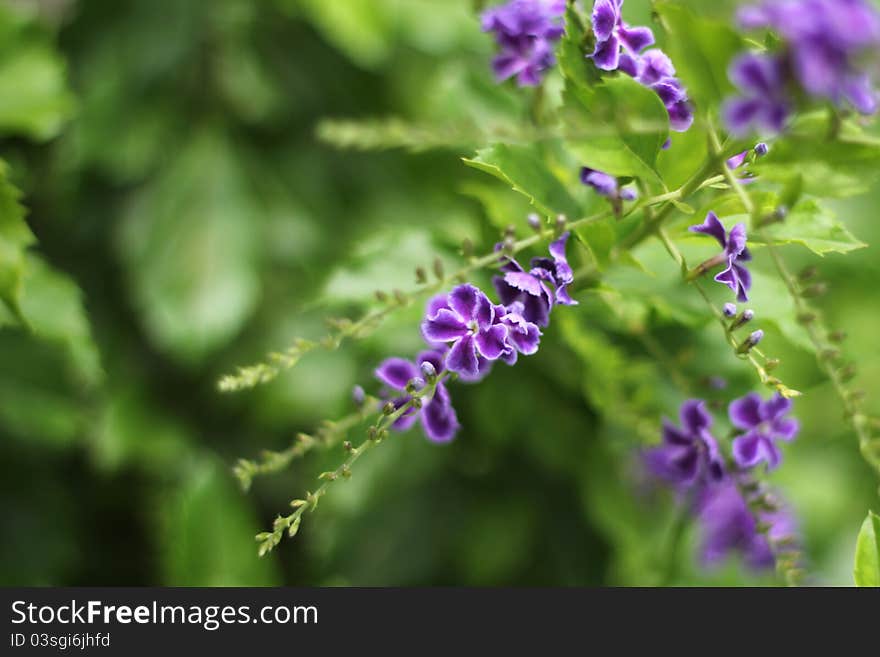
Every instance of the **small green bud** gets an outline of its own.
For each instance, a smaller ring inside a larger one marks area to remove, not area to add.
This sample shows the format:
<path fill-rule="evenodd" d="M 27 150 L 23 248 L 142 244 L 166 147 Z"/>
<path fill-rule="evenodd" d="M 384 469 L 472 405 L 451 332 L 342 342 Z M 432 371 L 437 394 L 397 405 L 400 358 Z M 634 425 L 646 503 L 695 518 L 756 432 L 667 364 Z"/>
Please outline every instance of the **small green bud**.
<path fill-rule="evenodd" d="M 433 262 L 433 270 L 435 277 L 439 280 L 443 280 L 445 276 L 445 272 L 444 267 L 442 260 L 438 257 L 436 257 Z"/>
<path fill-rule="evenodd" d="M 416 283 L 420 285 L 427 283 L 427 275 L 426 271 L 423 266 L 418 266 L 415 271 Z"/>

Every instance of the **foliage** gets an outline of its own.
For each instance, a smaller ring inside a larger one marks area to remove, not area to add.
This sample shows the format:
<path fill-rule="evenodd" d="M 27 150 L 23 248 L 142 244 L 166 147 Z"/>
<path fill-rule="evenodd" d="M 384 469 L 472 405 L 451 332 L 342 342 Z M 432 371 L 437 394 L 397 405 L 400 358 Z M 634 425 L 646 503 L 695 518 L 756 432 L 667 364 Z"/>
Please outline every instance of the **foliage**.
<path fill-rule="evenodd" d="M 80 1 L 0 7 L 0 300 L 0 429 L 9 533 L 1 548 L 3 584 L 624 584 L 764 584 L 785 581 L 730 560 L 714 571 L 695 563 L 696 530 L 681 526 L 671 494 L 650 490 L 640 474 L 634 450 L 659 441 L 659 422 L 689 396 L 705 396 L 714 409 L 753 389 L 793 396 L 803 432 L 773 477 L 800 518 L 811 583 L 851 583 L 854 528 L 875 503 L 880 369 L 874 361 L 877 224 L 872 217 L 880 144 L 875 125 L 819 108 L 802 112 L 766 156 L 743 167 L 759 181 L 744 188 L 722 160 L 755 145 L 724 137 L 717 107 L 732 90 L 726 68 L 747 43 L 730 24 L 734 2 L 626 2 L 628 21 L 651 25 L 695 103 L 697 119 L 689 133 L 673 133 L 658 95 L 622 74 L 600 75 L 583 53 L 590 43 L 589 14 L 574 4 L 541 93 L 491 80 L 491 46 L 469 0 L 277 0 L 262 2 Z M 560 213 L 567 217 L 578 307 L 560 309 L 544 332 L 539 353 L 473 387 L 452 387 L 462 431 L 451 446 L 431 446 L 417 431 L 383 434 L 389 419 L 350 402 L 354 383 L 378 394 L 371 372 L 387 356 L 416 354 L 424 300 L 464 279 L 486 284 L 497 260 L 492 245 L 505 239 L 522 259 L 544 252 Z M 683 274 L 714 254 L 711 241 L 686 231 L 712 209 L 725 221 L 749 224 L 756 324 L 730 332 L 717 314 L 729 291 L 707 278 L 692 284 Z M 633 203 L 610 204 L 578 180 L 581 165 L 609 172 L 641 193 Z M 870 513 L 858 538 L 855 583 L 875 584 L 877 517 Z M 743 354 L 739 348 L 753 327 L 767 330 L 760 347 Z M 529 211 L 541 215 L 538 233 L 525 224 Z M 235 488 L 234 472 L 251 487 L 247 497 Z M 301 503 L 271 523 L 292 497 Z M 705 385 L 713 376 L 726 382 L 724 391 Z M 296 539 L 271 548 L 293 529 Z"/>

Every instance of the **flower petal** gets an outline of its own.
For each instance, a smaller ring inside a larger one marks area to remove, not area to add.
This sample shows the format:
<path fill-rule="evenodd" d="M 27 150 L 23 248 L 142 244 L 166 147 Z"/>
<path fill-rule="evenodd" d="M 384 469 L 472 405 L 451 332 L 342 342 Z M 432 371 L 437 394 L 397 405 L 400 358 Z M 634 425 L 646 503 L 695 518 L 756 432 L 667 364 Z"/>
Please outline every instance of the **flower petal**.
<path fill-rule="evenodd" d="M 610 38 L 619 20 L 619 8 L 616 2 L 612 0 L 597 0 L 594 4 L 591 18 L 594 33 L 597 41 L 605 41 Z"/>
<path fill-rule="evenodd" d="M 448 296 L 448 304 L 450 309 L 455 312 L 462 321 L 466 323 L 469 320 L 474 318 L 477 310 L 480 295 L 482 294 L 476 286 L 469 284 L 462 284 L 452 289 Z"/>
<path fill-rule="evenodd" d="M 407 383 L 412 379 L 419 376 L 419 371 L 415 364 L 408 360 L 396 357 L 386 359 L 373 371 L 377 379 L 388 386 L 397 390 L 405 390 Z"/>
<path fill-rule="evenodd" d="M 606 40 L 597 42 L 596 47 L 590 58 L 592 58 L 597 68 L 608 71 L 612 71 L 617 69 L 619 63 L 620 53 L 620 44 L 618 38 L 613 35 Z"/>
<path fill-rule="evenodd" d="M 476 376 L 478 373 L 478 367 L 476 347 L 472 335 L 465 335 L 455 342 L 446 357 L 446 368 L 453 372 L 459 373 L 465 376 Z"/>
<path fill-rule="evenodd" d="M 709 428 L 712 424 L 712 415 L 706 410 L 704 401 L 697 399 L 691 399 L 684 402 L 680 409 L 680 420 L 682 429 L 686 432 L 692 435 L 698 435 L 704 430 Z"/>
<path fill-rule="evenodd" d="M 749 393 L 743 397 L 734 401 L 729 405 L 728 412 L 730 421 L 736 428 L 746 430 L 754 428 L 762 422 L 762 418 L 760 413 L 761 397 L 756 393 Z"/>
<path fill-rule="evenodd" d="M 757 432 L 750 432 L 733 440 L 732 451 L 734 459 L 739 466 L 743 468 L 749 468 L 753 467 L 762 460 L 763 456 L 762 449 L 762 444 L 763 440 Z"/>
<path fill-rule="evenodd" d="M 690 226 L 688 231 L 709 235 L 715 238 L 723 249 L 727 244 L 726 232 L 723 225 L 720 221 L 715 213 L 710 211 L 707 215 L 703 224 Z"/>
<path fill-rule="evenodd" d="M 422 334 L 425 339 L 430 342 L 446 342 L 455 340 L 467 334 L 468 329 L 464 322 L 451 310 L 445 308 L 439 310 L 433 318 L 429 318 L 423 321 L 422 326 Z"/>
<path fill-rule="evenodd" d="M 456 414 L 445 386 L 441 383 L 437 385 L 434 395 L 425 405 L 421 412 L 421 420 L 426 436 L 433 442 L 443 443 L 452 440 L 460 427 Z"/>
<path fill-rule="evenodd" d="M 495 360 L 501 356 L 505 351 L 507 347 L 506 343 L 508 332 L 508 328 L 501 324 L 496 324 L 491 326 L 487 329 L 479 332 L 475 337 L 474 341 L 478 351 L 483 357 L 489 360 Z"/>
<path fill-rule="evenodd" d="M 627 25 L 619 25 L 617 31 L 617 35 L 623 47 L 632 53 L 638 53 L 645 48 L 654 44 L 655 40 L 652 30 L 650 28 L 641 26 L 631 27 Z"/>

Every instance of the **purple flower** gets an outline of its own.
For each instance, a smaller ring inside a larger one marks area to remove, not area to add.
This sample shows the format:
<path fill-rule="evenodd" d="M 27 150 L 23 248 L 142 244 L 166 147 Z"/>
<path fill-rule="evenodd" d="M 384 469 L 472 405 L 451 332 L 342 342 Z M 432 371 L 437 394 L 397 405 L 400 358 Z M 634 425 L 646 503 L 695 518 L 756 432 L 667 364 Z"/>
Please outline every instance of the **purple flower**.
<path fill-rule="evenodd" d="M 674 77 L 675 70 L 669 57 L 659 49 L 651 49 L 641 54 L 641 50 L 654 44 L 653 32 L 648 27 L 631 27 L 622 21 L 621 8 L 624 0 L 596 0 L 593 7 L 592 22 L 596 43 L 594 52 L 589 56 L 599 69 L 607 71 L 621 70 L 656 92 L 663 102 L 669 115 L 671 128 L 681 133 L 689 129 L 694 119 L 693 110 L 684 88 L 678 79 Z"/>
<path fill-rule="evenodd" d="M 751 260 L 751 255 L 746 245 L 746 232 L 744 223 L 736 224 L 728 234 L 714 212 L 709 212 L 703 224 L 689 227 L 690 231 L 709 235 L 715 238 L 723 249 L 723 254 L 718 256 L 719 264 L 726 262 L 727 268 L 715 276 L 715 280 L 727 286 L 737 293 L 737 300 L 744 302 L 748 300 L 747 292 L 752 287 L 751 275 L 743 263 Z"/>
<path fill-rule="evenodd" d="M 706 409 L 704 400 L 692 399 L 684 402 L 680 409 L 680 429 L 664 419 L 662 432 L 663 442 L 661 446 L 647 450 L 646 462 L 649 469 L 653 474 L 675 485 L 687 488 L 696 485 L 704 485 L 721 480 L 724 475 L 723 465 L 716 441 L 709 431 L 713 419 Z"/>
<path fill-rule="evenodd" d="M 654 37 L 652 31 L 646 27 L 630 27 L 622 20 L 621 9 L 624 0 L 596 0 L 593 7 L 592 18 L 593 31 L 596 38 L 596 46 L 594 51 L 590 56 L 594 61 L 597 67 L 603 70 L 612 71 L 618 68 L 622 47 L 629 54 L 635 54 L 654 43 Z"/>
<path fill-rule="evenodd" d="M 792 402 L 777 393 L 768 400 L 763 400 L 755 392 L 732 402 L 729 407 L 729 416 L 732 423 L 736 428 L 746 432 L 734 440 L 732 448 L 735 461 L 741 468 L 752 468 L 764 460 L 769 470 L 776 468 L 781 460 L 781 453 L 777 444 L 779 440 L 790 441 L 795 438 L 799 430 L 799 425 L 796 419 L 786 417 L 792 406 Z"/>
<path fill-rule="evenodd" d="M 782 131 L 791 112 L 785 85 L 784 62 L 778 57 L 770 55 L 744 54 L 734 60 L 729 71 L 729 77 L 739 90 L 740 95 L 725 102 L 721 113 L 730 132 L 738 136 L 743 136 L 752 131 L 764 132 L 774 134 Z"/>
<path fill-rule="evenodd" d="M 503 305 L 509 308 L 518 303 L 518 312 L 524 320 L 540 327 L 549 325 L 549 313 L 554 304 L 565 305 L 578 305 L 567 293 L 567 286 L 573 282 L 573 272 L 567 260 L 566 246 L 570 233 L 566 232 L 549 246 L 550 257 L 535 257 L 530 262 L 531 269 L 527 272 L 515 259 L 505 256 L 505 263 L 501 268 L 503 276 L 493 276 L 493 284 Z M 555 290 L 550 289 L 551 284 Z"/>
<path fill-rule="evenodd" d="M 599 194 L 613 201 L 630 201 L 635 200 L 638 196 L 636 190 L 632 188 L 620 188 L 616 178 L 603 172 L 586 167 L 582 167 L 580 171 L 580 179 L 583 184 L 592 188 Z"/>
<path fill-rule="evenodd" d="M 795 537 L 797 532 L 793 515 L 786 508 L 771 512 L 759 511 L 758 519 L 769 526 L 766 536 L 758 531 L 756 517 L 733 479 L 728 478 L 716 485 L 704 488 L 697 502 L 697 515 L 701 528 L 702 537 L 700 550 L 703 563 L 709 566 L 716 565 L 723 561 L 731 551 L 741 552 L 748 566 L 757 569 L 774 567 L 775 559 L 768 538 L 774 542 Z"/>
<path fill-rule="evenodd" d="M 516 75 L 518 86 L 535 86 L 541 83 L 541 74 L 556 62 L 553 51 L 554 43 L 565 33 L 561 18 L 565 11 L 565 0 L 511 0 L 505 4 L 486 10 L 482 15 L 482 30 L 494 32 L 500 51 L 491 64 L 496 77 L 500 82 Z"/>
<path fill-rule="evenodd" d="M 876 95 L 864 67 L 880 45 L 880 14 L 869 3 L 862 0 L 766 0 L 762 3 L 742 9 L 739 16 L 742 25 L 747 29 L 766 27 L 776 31 L 787 42 L 789 67 L 803 89 L 813 96 L 829 99 L 839 105 L 847 101 L 860 112 L 870 114 L 877 111 Z"/>
<path fill-rule="evenodd" d="M 482 291 L 470 284 L 456 286 L 446 297 L 446 306 L 428 315 L 422 324 L 422 333 L 427 341 L 452 343 L 445 360 L 446 369 L 471 377 L 479 375 L 479 356 L 491 361 L 497 359 L 506 351 L 507 327 L 500 323 L 492 303 Z"/>
<path fill-rule="evenodd" d="M 426 436 L 433 442 L 448 442 L 453 438 L 460 426 L 447 389 L 442 381 L 436 384 L 434 395 L 419 409 L 411 408 L 393 423 L 392 428 L 398 431 L 403 431 L 411 427 L 417 419 L 421 421 Z M 375 376 L 393 391 L 401 394 L 391 399 L 396 409 L 409 402 L 411 398 L 406 392 L 407 383 L 419 377 L 421 364 L 431 363 L 439 372 L 442 368 L 443 354 L 435 350 L 420 353 L 415 363 L 402 358 L 390 358 L 383 361 L 375 371 Z"/>
<path fill-rule="evenodd" d="M 523 315 L 524 308 L 521 303 L 515 302 L 508 307 L 496 306 L 496 313 L 501 319 L 501 323 L 508 327 L 507 348 L 501 357 L 509 366 L 515 364 L 518 358 L 518 354 L 531 355 L 537 352 L 542 334 L 538 326 L 534 323 L 527 321 Z"/>

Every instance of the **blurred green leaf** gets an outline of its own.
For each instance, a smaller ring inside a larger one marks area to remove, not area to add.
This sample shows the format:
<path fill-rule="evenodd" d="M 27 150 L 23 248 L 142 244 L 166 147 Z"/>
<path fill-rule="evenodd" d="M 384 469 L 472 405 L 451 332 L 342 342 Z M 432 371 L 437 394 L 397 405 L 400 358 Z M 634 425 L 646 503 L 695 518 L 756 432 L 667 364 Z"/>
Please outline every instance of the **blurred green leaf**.
<path fill-rule="evenodd" d="M 19 202 L 21 194 L 8 180 L 7 175 L 8 169 L 6 164 L 0 159 L 0 298 L 17 319 L 23 319 L 20 303 L 25 264 L 25 250 L 31 245 L 37 240 L 24 220 L 25 210 Z"/>
<path fill-rule="evenodd" d="M 247 507 L 230 474 L 220 467 L 211 456 L 203 456 L 194 462 L 176 490 L 162 501 L 157 520 L 162 528 L 159 534 L 163 583 L 179 586 L 266 586 L 278 584 L 279 578 L 274 559 L 257 559 L 254 538 L 260 527 Z"/>
<path fill-rule="evenodd" d="M 853 575 L 856 585 L 862 587 L 880 587 L 880 517 L 870 511 L 865 519 L 858 536 L 856 550 L 854 571 Z"/>
<path fill-rule="evenodd" d="M 606 79 L 601 84 L 591 88 L 568 82 L 564 94 L 564 116 L 573 137 L 565 143 L 583 165 L 617 176 L 637 176 L 660 182 L 656 167 L 657 157 L 669 133 L 668 115 L 657 93 L 624 75 Z M 581 131 L 585 136 L 579 137 Z"/>
<path fill-rule="evenodd" d="M 727 74 L 729 63 L 734 56 L 746 48 L 742 38 L 733 28 L 730 23 L 716 20 L 697 15 L 694 10 L 678 2 L 660 1 L 653 5 L 668 33 L 667 49 L 690 96 L 696 103 L 699 110 L 706 112 L 718 106 L 733 90 Z"/>
<path fill-rule="evenodd" d="M 38 140 L 48 139 L 56 135 L 73 110 L 74 100 L 66 86 L 64 62 L 52 47 L 49 42 L 29 20 L 16 14 L 8 7 L 0 5 L 0 132 L 22 134 Z"/>
<path fill-rule="evenodd" d="M 193 136 L 159 178 L 141 192 L 129 212 L 122 227 L 120 246 L 129 284 L 146 329 L 157 345 L 183 362 L 196 363 L 224 344 L 240 329 L 256 305 L 260 292 L 257 248 L 261 210 L 249 187 L 247 178 L 230 143 L 222 133 L 205 130 Z"/>
<path fill-rule="evenodd" d="M 478 151 L 474 159 L 463 159 L 466 164 L 489 174 L 509 184 L 516 191 L 526 196 L 538 211 L 547 216 L 563 214 L 569 217 L 580 217 L 579 206 L 563 184 L 548 167 L 538 147 L 497 144 L 489 148 Z"/>

